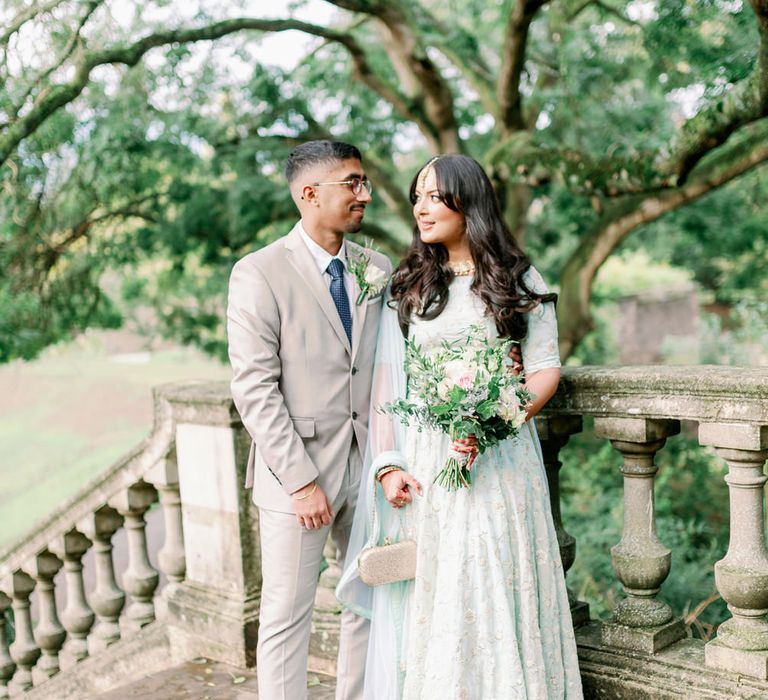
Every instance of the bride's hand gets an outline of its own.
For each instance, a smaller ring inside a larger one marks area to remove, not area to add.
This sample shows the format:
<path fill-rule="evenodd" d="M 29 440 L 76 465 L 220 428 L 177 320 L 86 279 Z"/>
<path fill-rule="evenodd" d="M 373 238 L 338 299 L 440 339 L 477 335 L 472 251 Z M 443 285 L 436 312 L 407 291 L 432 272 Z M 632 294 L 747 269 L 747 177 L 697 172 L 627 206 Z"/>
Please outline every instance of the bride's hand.
<path fill-rule="evenodd" d="M 382 476 L 381 483 L 385 497 L 392 507 L 399 508 L 411 502 L 412 498 L 411 488 L 416 491 L 421 496 L 423 492 L 420 483 L 414 477 L 404 470 L 395 470 Z"/>
<path fill-rule="evenodd" d="M 510 361 L 509 370 L 516 376 L 520 375 L 523 372 L 524 366 L 523 366 L 521 349 L 518 344 L 514 344 L 511 348 L 509 354 Z"/>
<path fill-rule="evenodd" d="M 465 468 L 469 470 L 474 462 L 478 454 L 478 446 L 476 438 L 473 434 L 464 439 L 457 439 L 453 441 L 452 448 L 456 452 L 468 454 L 469 458 Z"/>

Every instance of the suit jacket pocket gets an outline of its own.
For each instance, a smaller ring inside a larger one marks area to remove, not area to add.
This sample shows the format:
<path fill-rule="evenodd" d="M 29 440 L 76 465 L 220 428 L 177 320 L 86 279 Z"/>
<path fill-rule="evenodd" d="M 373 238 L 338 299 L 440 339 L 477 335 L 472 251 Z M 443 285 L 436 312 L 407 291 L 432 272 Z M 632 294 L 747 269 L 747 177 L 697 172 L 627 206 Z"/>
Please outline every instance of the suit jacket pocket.
<path fill-rule="evenodd" d="M 291 417 L 294 428 L 299 436 L 303 438 L 311 438 L 315 436 L 315 421 L 313 418 Z"/>

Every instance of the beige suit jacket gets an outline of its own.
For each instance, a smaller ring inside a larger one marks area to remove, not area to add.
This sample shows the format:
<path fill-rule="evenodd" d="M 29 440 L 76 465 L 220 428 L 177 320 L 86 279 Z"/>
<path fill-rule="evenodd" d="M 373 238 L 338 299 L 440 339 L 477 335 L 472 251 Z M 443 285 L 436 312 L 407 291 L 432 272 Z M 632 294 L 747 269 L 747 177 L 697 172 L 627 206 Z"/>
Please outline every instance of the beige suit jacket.
<path fill-rule="evenodd" d="M 353 316 L 351 348 L 328 288 L 296 226 L 288 235 L 236 262 L 231 275 L 227 310 L 229 354 L 234 373 L 231 386 L 233 399 L 252 441 L 245 487 L 253 487 L 253 501 L 260 507 L 292 514 L 291 493 L 316 479 L 332 503 L 341 489 L 353 436 L 362 451 L 366 442 L 373 363 L 383 295 L 366 296 L 360 305 L 355 304 L 360 290 L 356 280 L 350 304 Z M 391 274 L 391 264 L 385 256 L 347 241 L 347 258 L 365 253 L 374 265 Z"/>

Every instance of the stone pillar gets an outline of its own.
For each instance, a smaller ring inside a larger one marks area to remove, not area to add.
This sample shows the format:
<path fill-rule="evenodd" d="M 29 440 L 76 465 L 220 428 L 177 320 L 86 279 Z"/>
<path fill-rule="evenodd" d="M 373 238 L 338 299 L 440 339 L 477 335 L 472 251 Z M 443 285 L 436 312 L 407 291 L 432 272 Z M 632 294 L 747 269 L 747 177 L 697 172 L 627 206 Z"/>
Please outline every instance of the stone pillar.
<path fill-rule="evenodd" d="M 171 385 L 157 388 L 158 394 L 170 403 L 176 427 L 176 458 L 181 499 L 186 567 L 186 577 L 168 594 L 167 603 L 172 645 L 174 653 L 205 656 L 241 667 L 255 665 L 259 594 L 261 584 L 257 514 L 244 483 L 250 440 L 243 429 L 231 398 L 228 385 L 224 382 Z"/>
<path fill-rule="evenodd" d="M 158 553 L 158 564 L 160 569 L 165 575 L 172 588 L 184 579 L 186 569 L 180 491 L 179 487 L 178 470 L 174 453 L 159 463 L 145 475 L 144 480 L 151 484 L 158 490 L 160 502 L 163 510 L 165 533 L 163 546 Z M 163 594 L 166 596 L 171 592 L 163 590 Z"/>
<path fill-rule="evenodd" d="M 112 554 L 113 547 L 111 541 L 115 533 L 122 526 L 123 518 L 113 509 L 105 505 L 94 514 L 86 518 L 78 524 L 78 530 L 84 533 L 94 544 L 96 585 L 88 599 L 97 617 L 97 623 L 88 641 L 90 654 L 101 651 L 120 639 L 119 617 L 125 602 L 125 594 L 118 586 L 115 578 Z"/>
<path fill-rule="evenodd" d="M 611 549 L 613 567 L 627 595 L 614 609 L 611 621 L 604 624 L 602 630 L 603 644 L 650 653 L 654 653 L 686 636 L 685 627 L 681 618 L 673 616 L 671 607 L 655 597 L 671 568 L 671 551 L 658 540 L 655 528 L 654 478 L 658 470 L 653 462 L 655 454 L 664 445 L 666 438 L 679 432 L 679 421 L 641 418 L 595 418 L 595 435 L 608 439 L 623 456 L 622 473 L 624 477 L 624 524 L 622 540 Z"/>
<path fill-rule="evenodd" d="M 6 578 L 0 587 L 11 599 L 14 616 L 15 634 L 14 642 L 10 646 L 10 654 L 16 665 L 16 670 L 9 688 L 11 696 L 25 692 L 32 687 L 32 669 L 41 655 L 41 651 L 34 640 L 32 621 L 30 611 L 30 597 L 35 587 L 35 581 L 27 574 L 22 571 L 17 571 Z"/>
<path fill-rule="evenodd" d="M 13 676 L 16 667 L 10 655 L 8 645 L 8 633 L 6 613 L 11 604 L 10 598 L 4 593 L 0 592 L 0 698 L 9 698 L 7 685 Z"/>
<path fill-rule="evenodd" d="M 159 580 L 158 573 L 149 562 L 144 515 L 149 508 L 157 499 L 157 492 L 152 486 L 141 481 L 124 490 L 117 496 L 109 500 L 109 504 L 123 517 L 127 535 L 129 560 L 127 568 L 122 577 L 123 587 L 132 599 L 125 612 L 123 623 L 125 632 L 134 633 L 155 619 L 153 596 Z"/>
<path fill-rule="evenodd" d="M 34 630 L 35 641 L 42 651 L 42 656 L 36 666 L 35 671 L 35 684 L 41 683 L 52 676 L 59 672 L 59 652 L 64 642 L 66 633 L 59 620 L 56 607 L 53 579 L 62 566 L 62 561 L 48 551 L 43 551 L 25 566 L 25 571 L 35 579 L 38 605 L 38 620 Z"/>
<path fill-rule="evenodd" d="M 563 528 L 560 499 L 560 481 L 559 476 L 562 465 L 558 454 L 572 435 L 582 431 L 582 418 L 577 416 L 540 415 L 535 418 L 535 425 L 540 439 L 544 463 L 548 479 L 551 507 L 563 568 L 566 574 L 575 561 L 576 549 L 576 540 Z M 589 623 L 589 607 L 587 603 L 578 600 L 572 590 L 567 588 L 574 628 Z"/>
<path fill-rule="evenodd" d="M 732 617 L 719 626 L 716 638 L 706 644 L 705 658 L 707 665 L 768 681 L 768 554 L 766 550 L 764 508 L 764 486 L 767 480 L 763 472 L 765 462 L 768 457 L 768 426 L 741 424 L 711 423 L 699 425 L 699 437 L 701 444 L 715 447 L 716 453 L 728 463 L 729 471 L 725 478 L 729 488 L 730 500 L 730 536 L 728 550 L 724 558 L 715 564 L 715 578 L 717 589 L 728 604 Z"/>
<path fill-rule="evenodd" d="M 88 656 L 87 637 L 96 618 L 86 600 L 84 584 L 82 559 L 92 543 L 81 533 L 73 529 L 49 545 L 49 550 L 64 562 L 64 569 L 67 587 L 66 606 L 61 616 L 63 625 L 68 634 L 66 641 L 59 656 L 62 670 L 70 668 Z"/>

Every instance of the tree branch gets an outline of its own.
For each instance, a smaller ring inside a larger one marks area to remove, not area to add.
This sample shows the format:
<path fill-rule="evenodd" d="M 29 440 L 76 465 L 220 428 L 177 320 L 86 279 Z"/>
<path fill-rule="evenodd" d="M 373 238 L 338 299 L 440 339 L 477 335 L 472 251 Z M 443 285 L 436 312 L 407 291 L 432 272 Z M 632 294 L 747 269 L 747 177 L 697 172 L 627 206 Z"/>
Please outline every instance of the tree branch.
<path fill-rule="evenodd" d="M 631 194 L 649 194 L 669 189 L 675 185 L 674 179 L 660 173 L 654 168 L 654 153 L 639 153 L 631 157 L 594 156 L 571 148 L 554 147 L 538 140 L 536 132 L 520 131 L 512 134 L 488 150 L 484 161 L 490 166 L 505 165 L 510 174 L 510 180 L 535 187 L 554 181 L 560 182 L 576 195 L 591 196 L 598 195 L 610 198 L 622 197 Z"/>
<path fill-rule="evenodd" d="M 476 37 L 455 22 L 446 25 L 437 18 L 421 3 L 415 3 L 412 8 L 420 27 L 421 32 L 433 47 L 439 50 L 461 73 L 477 94 L 484 109 L 490 114 L 497 118 L 498 112 L 494 84 L 494 79 L 491 69 L 481 58 Z"/>
<path fill-rule="evenodd" d="M 640 27 L 644 26 L 640 22 L 633 20 L 624 14 L 617 8 L 602 0 L 593 0 L 594 4 L 609 14 L 615 17 L 621 21 L 632 26 Z"/>
<path fill-rule="evenodd" d="M 583 0 L 579 5 L 568 13 L 567 18 L 569 22 L 574 20 L 584 11 L 591 6 L 598 7 L 608 14 L 612 15 L 623 22 L 630 25 L 637 26 L 642 26 L 641 23 L 631 19 L 623 14 L 619 9 L 602 0 Z"/>
<path fill-rule="evenodd" d="M 76 28 L 63 50 L 60 56 L 56 59 L 54 63 L 29 84 L 27 89 L 12 109 L 13 118 L 17 118 L 20 111 L 26 102 L 33 90 L 45 80 L 71 56 L 79 42 L 82 29 L 88 20 L 99 6 L 103 4 L 104 0 L 90 0 L 86 5 L 86 12 L 79 20 Z"/>
<path fill-rule="evenodd" d="M 683 125 L 671 149 L 671 155 L 661 167 L 662 171 L 676 174 L 679 184 L 683 184 L 697 163 L 711 151 L 722 144 L 738 129 L 743 126 L 768 116 L 768 2 L 764 0 L 750 0 L 757 20 L 760 39 L 757 61 L 750 75 L 738 83 L 721 97 L 709 104 Z"/>
<path fill-rule="evenodd" d="M 520 80 L 525 59 L 529 28 L 537 12 L 548 0 L 515 0 L 507 21 L 496 92 L 502 131 L 506 135 L 512 132 L 525 129 L 520 88 Z"/>
<path fill-rule="evenodd" d="M 751 0 L 757 20 L 760 38 L 759 57 L 751 74 L 721 97 L 702 109 L 682 126 L 672 143 L 655 154 L 639 154 L 635 157 L 620 159 L 596 157 L 574 151 L 538 147 L 531 137 L 521 145 L 520 136 L 513 131 L 487 154 L 486 159 L 491 163 L 505 162 L 518 179 L 534 186 L 551 179 L 559 179 L 577 194 L 592 195 L 597 193 L 612 198 L 633 194 L 644 195 L 666 191 L 674 192 L 686 183 L 690 173 L 701 160 L 720 146 L 738 130 L 768 116 L 768 0 Z M 587 7 L 588 3 L 579 5 L 579 11 Z M 662 158 L 661 153 L 672 154 Z"/>
<path fill-rule="evenodd" d="M 377 18 L 387 29 L 391 42 L 385 41 L 384 46 L 395 69 L 401 72 L 401 80 L 406 84 L 416 82 L 423 92 L 423 109 L 427 121 L 419 126 L 436 151 L 457 152 L 462 150 L 450 87 L 427 53 L 414 29 L 419 23 L 402 0 L 325 0 L 331 4 L 355 12 L 371 15 Z"/>
<path fill-rule="evenodd" d="M 157 218 L 150 213 L 142 211 L 139 207 L 148 202 L 157 201 L 164 193 L 154 192 L 130 201 L 115 209 L 93 216 L 88 216 L 67 230 L 58 240 L 45 242 L 45 247 L 39 254 L 42 265 L 40 271 L 45 275 L 53 268 L 62 255 L 66 253 L 72 245 L 88 235 L 94 226 L 109 220 L 118 218 L 122 219 L 137 218 L 153 223 L 157 223 Z"/>
<path fill-rule="evenodd" d="M 0 36 L 0 46 L 5 46 L 8 42 L 13 34 L 19 31 L 20 28 L 29 21 L 42 14 L 49 12 L 66 0 L 51 0 L 41 6 L 34 5 L 19 13 L 10 23 L 4 32 Z"/>
<path fill-rule="evenodd" d="M 740 143 L 722 153 L 713 154 L 694 171 L 685 185 L 653 196 L 636 196 L 612 203 L 579 242 L 578 246 L 565 265 L 561 275 L 558 311 L 561 357 L 566 358 L 594 325 L 589 304 L 593 282 L 598 271 L 605 261 L 628 235 L 639 226 L 656 220 L 666 213 L 691 202 L 760 165 L 768 160 L 768 123 L 764 123 Z"/>
<path fill-rule="evenodd" d="M 51 86 L 39 96 L 36 105 L 20 119 L 7 125 L 0 139 L 0 164 L 4 163 L 19 143 L 33 132 L 57 110 L 76 99 L 88 84 L 90 74 L 96 67 L 107 64 L 136 65 L 149 50 L 165 45 L 217 39 L 239 31 L 250 30 L 278 32 L 296 30 L 317 36 L 342 44 L 350 52 L 362 81 L 392 104 L 404 117 L 418 122 L 421 117 L 406 98 L 392 87 L 387 85 L 373 73 L 361 48 L 351 36 L 329 28 L 291 19 L 235 18 L 196 28 L 183 28 L 153 33 L 130 44 L 118 46 L 84 54 L 75 66 L 75 76 L 67 83 Z"/>

